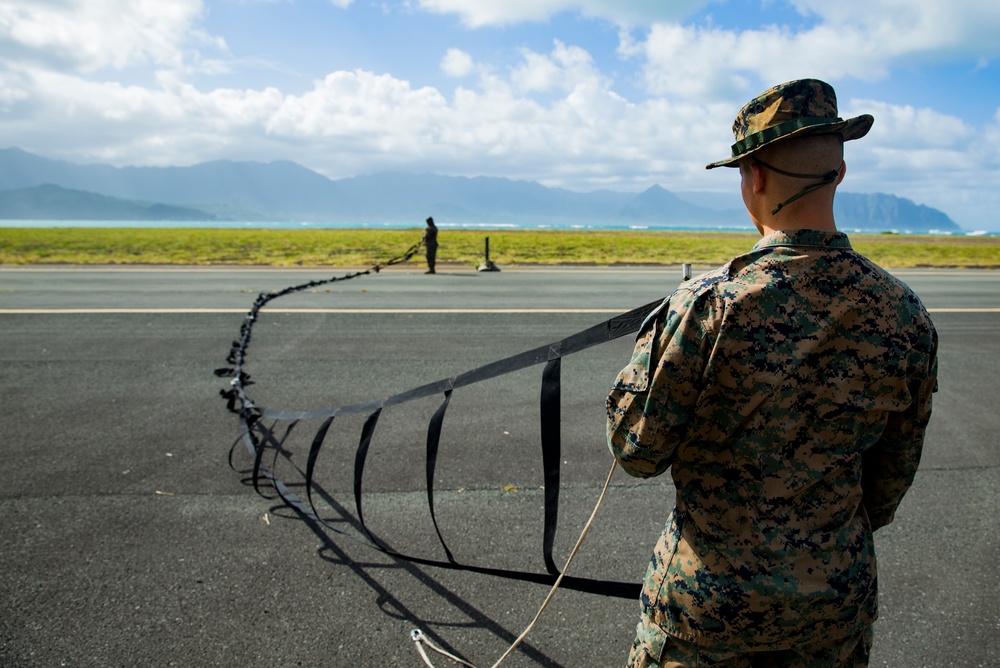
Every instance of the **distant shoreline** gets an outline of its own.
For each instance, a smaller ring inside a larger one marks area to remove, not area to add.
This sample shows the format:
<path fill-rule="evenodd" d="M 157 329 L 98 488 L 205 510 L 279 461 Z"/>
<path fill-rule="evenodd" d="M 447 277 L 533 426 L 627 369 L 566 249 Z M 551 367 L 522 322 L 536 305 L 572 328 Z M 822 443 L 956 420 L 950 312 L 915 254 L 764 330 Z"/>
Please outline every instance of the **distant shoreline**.
<path fill-rule="evenodd" d="M 75 220 L 53 219 L 0 219 L 0 229 L 73 229 L 84 228 L 107 229 L 189 229 L 248 230 L 351 230 L 382 231 L 422 229 L 423 221 L 404 222 L 394 221 L 359 221 L 253 220 Z M 751 223 L 744 215 L 731 225 L 685 226 L 603 224 L 592 222 L 480 222 L 456 223 L 439 221 L 437 226 L 443 230 L 478 232 L 535 231 L 651 232 L 656 233 L 754 233 Z M 942 236 L 1000 236 L 1000 230 L 947 230 L 898 228 L 888 229 L 870 229 L 845 226 L 842 230 L 849 234 L 889 234 Z"/>

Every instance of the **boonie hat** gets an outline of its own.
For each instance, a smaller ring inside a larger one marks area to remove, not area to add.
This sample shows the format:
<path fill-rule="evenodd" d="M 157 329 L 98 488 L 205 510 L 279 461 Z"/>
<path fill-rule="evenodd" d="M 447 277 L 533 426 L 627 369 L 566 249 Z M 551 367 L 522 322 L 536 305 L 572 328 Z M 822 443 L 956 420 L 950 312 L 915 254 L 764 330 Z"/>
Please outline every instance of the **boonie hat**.
<path fill-rule="evenodd" d="M 816 134 L 840 134 L 845 141 L 860 138 L 867 135 L 875 119 L 868 113 L 845 121 L 838 116 L 836 96 L 832 86 L 818 79 L 803 79 L 780 84 L 759 95 L 744 106 L 733 123 L 733 131 L 736 143 L 732 145 L 732 157 L 706 165 L 707 169 L 723 166 L 735 167 L 740 159 L 780 140 Z"/>

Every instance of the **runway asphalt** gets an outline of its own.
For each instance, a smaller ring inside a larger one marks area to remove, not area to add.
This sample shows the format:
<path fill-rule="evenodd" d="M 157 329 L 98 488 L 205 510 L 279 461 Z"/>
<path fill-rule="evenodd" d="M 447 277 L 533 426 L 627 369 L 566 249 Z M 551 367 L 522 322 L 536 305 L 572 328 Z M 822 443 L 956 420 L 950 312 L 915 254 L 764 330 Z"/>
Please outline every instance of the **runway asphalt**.
<path fill-rule="evenodd" d="M 228 384 L 216 376 L 256 294 L 346 273 L 343 269 L 0 267 L 0 398 L 3 408 L 0 563 L 0 666 L 424 666 L 409 636 L 413 628 L 478 666 L 490 666 L 529 623 L 548 591 L 543 585 L 407 563 L 303 519 L 279 501 L 258 496 L 247 483 L 248 457 L 237 451 L 234 471 L 227 459 L 238 429 L 218 392 Z M 313 288 L 272 302 L 256 324 L 247 362 L 257 405 L 288 410 L 321 409 L 375 400 L 548 344 L 671 292 L 680 280 L 679 267 L 508 269 L 493 274 L 452 266 L 431 277 L 412 265 Z M 921 469 L 893 524 L 877 533 L 881 596 L 872 666 L 899 668 L 1000 666 L 1000 476 L 1000 415 L 996 400 L 1000 358 L 1000 272 L 915 269 L 896 273 L 916 290 L 930 310 L 940 333 L 940 384 Z M 542 564 L 542 469 L 538 432 L 541 365 L 454 391 L 444 424 L 434 497 L 439 528 L 458 562 L 540 573 Z M 439 396 L 384 410 L 369 451 L 363 481 L 364 516 L 373 534 L 396 550 L 437 559 L 444 558 L 427 506 L 424 450 L 428 420 L 442 400 Z M 603 397 L 632 348 L 628 336 L 563 358 L 562 463 L 556 562 L 562 564 L 595 503 L 611 461 L 603 441 Z M 616 666 L 624 663 L 637 615 L 637 602 L 561 590 L 506 666 Z M 673 498 L 669 480 L 634 481 L 619 472 L 570 573 L 585 578 L 638 581 Z M 323 516 L 337 529 L 358 534 L 353 486 L 355 451 L 365 414 L 336 418 L 316 467 Z M 303 420 L 287 440 L 293 463 L 280 462 L 278 474 L 297 482 L 319 422 Z M 434 656 L 438 668 L 455 664 Z"/>

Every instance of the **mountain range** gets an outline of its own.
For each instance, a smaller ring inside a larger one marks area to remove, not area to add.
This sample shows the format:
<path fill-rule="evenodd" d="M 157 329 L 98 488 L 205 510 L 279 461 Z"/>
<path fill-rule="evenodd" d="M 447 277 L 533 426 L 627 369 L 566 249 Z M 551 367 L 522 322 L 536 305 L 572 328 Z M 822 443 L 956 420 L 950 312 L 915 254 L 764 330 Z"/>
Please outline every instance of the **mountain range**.
<path fill-rule="evenodd" d="M 99 164 L 83 165 L 40 157 L 17 148 L 0 149 L 0 219 L 69 220 L 273 221 L 288 220 L 365 223 L 421 223 L 430 214 L 440 223 L 514 224 L 595 224 L 608 227 L 730 227 L 750 224 L 737 195 L 706 198 L 704 193 L 674 194 L 655 184 L 639 194 L 604 190 L 583 193 L 497 177 L 461 177 L 407 173 L 384 173 L 333 180 L 290 161 L 258 162 L 213 161 L 186 167 L 117 167 Z M 841 228 L 866 230 L 959 231 L 959 227 L 943 212 L 892 195 L 837 192 L 834 212 Z"/>

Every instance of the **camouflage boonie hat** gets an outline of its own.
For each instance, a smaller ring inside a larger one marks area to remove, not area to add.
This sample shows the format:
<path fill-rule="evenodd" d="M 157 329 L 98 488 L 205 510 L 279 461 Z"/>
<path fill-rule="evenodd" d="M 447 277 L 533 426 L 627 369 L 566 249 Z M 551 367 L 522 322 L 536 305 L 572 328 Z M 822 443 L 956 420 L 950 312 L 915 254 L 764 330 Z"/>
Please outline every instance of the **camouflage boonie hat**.
<path fill-rule="evenodd" d="M 736 143 L 732 145 L 732 157 L 706 165 L 707 169 L 723 166 L 735 167 L 740 159 L 780 140 L 815 134 L 840 134 L 845 141 L 860 138 L 867 134 L 875 119 L 868 113 L 845 121 L 838 116 L 836 96 L 833 87 L 822 81 L 814 79 L 803 79 L 780 84 L 763 93 L 745 105 L 738 114 L 732 127 Z"/>

